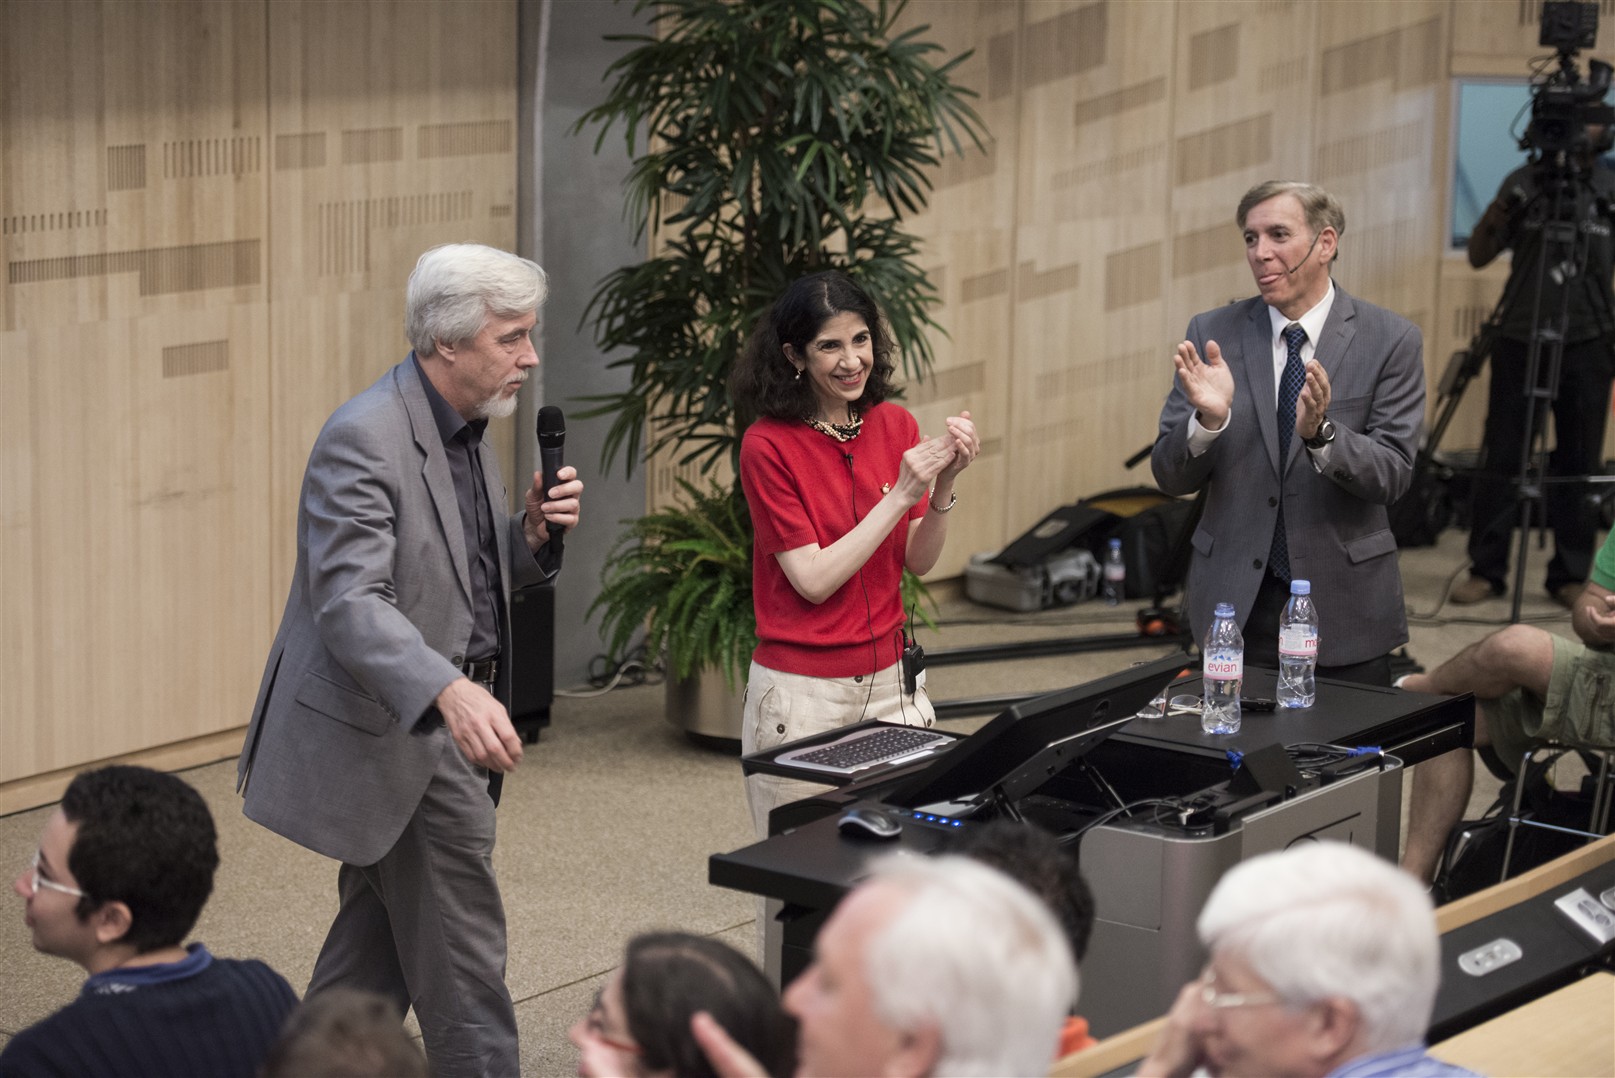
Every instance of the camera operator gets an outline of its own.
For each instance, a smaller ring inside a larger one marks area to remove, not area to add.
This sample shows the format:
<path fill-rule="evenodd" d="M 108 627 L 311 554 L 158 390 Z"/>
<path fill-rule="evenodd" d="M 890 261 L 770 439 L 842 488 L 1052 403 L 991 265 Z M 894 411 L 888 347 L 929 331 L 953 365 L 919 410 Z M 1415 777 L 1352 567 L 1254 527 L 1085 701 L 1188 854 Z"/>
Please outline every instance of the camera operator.
<path fill-rule="evenodd" d="M 1522 464 L 1529 399 L 1526 386 L 1530 344 L 1534 331 L 1555 326 L 1561 311 L 1565 312 L 1564 343 L 1556 394 L 1552 402 L 1556 436 L 1546 472 L 1551 478 L 1598 474 L 1615 363 L 1612 353 L 1612 275 L 1615 271 L 1615 247 L 1611 238 L 1610 204 L 1615 197 L 1615 174 L 1597 156 L 1610 145 L 1606 125 L 1583 125 L 1565 151 L 1548 154 L 1508 175 L 1467 242 L 1469 262 L 1478 270 L 1507 248 L 1515 252 L 1491 354 L 1491 378 L 1482 452 L 1482 472 L 1476 477 L 1469 542 L 1470 576 L 1451 592 L 1454 603 L 1472 604 L 1504 592 L 1513 530 L 1520 516 L 1514 490 Z M 1547 522 L 1555 534 L 1555 550 L 1546 572 L 1546 590 L 1559 604 L 1570 608 L 1585 583 L 1596 544 L 1597 508 L 1584 485 L 1546 483 Z M 1575 227 L 1572 256 L 1542 265 L 1564 251 L 1564 244 L 1544 243 L 1544 225 L 1561 222 Z M 1552 390 L 1549 341 L 1539 348 L 1538 385 Z M 1540 432 L 1546 410 L 1537 411 L 1536 428 Z"/>

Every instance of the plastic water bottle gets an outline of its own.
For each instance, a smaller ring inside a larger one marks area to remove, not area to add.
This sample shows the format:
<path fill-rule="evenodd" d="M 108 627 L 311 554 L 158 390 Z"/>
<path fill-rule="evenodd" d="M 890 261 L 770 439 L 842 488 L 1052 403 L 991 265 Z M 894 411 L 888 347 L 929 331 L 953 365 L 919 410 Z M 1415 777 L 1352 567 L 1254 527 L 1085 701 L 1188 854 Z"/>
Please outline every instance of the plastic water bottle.
<path fill-rule="evenodd" d="M 1126 569 L 1122 551 L 1122 542 L 1120 538 L 1111 538 L 1108 543 L 1108 547 L 1103 567 L 1103 599 L 1106 605 L 1115 606 L 1120 604 L 1124 595 Z"/>
<path fill-rule="evenodd" d="M 1236 734 L 1241 726 L 1240 696 L 1243 676 L 1243 639 L 1235 619 L 1233 604 L 1222 602 L 1215 607 L 1213 623 L 1205 639 L 1202 655 L 1203 698 L 1201 724 L 1204 732 L 1210 734 Z"/>
<path fill-rule="evenodd" d="M 1279 635 L 1279 676 L 1277 690 L 1277 705 L 1286 708 L 1306 708 L 1312 706 L 1316 697 L 1315 676 L 1319 639 L 1319 622 L 1310 594 L 1310 581 L 1294 579 L 1291 583 L 1291 595 L 1281 615 Z"/>

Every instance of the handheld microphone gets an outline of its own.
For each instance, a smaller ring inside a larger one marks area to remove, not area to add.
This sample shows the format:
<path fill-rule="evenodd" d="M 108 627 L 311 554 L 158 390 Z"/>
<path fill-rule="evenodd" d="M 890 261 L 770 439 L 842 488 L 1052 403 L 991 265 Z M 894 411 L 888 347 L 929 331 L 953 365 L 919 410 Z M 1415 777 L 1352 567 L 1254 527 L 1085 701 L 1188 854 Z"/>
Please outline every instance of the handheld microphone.
<path fill-rule="evenodd" d="M 537 437 L 539 449 L 542 481 L 541 502 L 549 499 L 549 491 L 559 484 L 558 472 L 563 467 L 563 451 L 565 436 L 565 424 L 563 412 L 559 407 L 547 405 L 540 408 L 537 415 Z M 564 529 L 546 520 L 551 549 L 557 556 L 562 552 Z"/>

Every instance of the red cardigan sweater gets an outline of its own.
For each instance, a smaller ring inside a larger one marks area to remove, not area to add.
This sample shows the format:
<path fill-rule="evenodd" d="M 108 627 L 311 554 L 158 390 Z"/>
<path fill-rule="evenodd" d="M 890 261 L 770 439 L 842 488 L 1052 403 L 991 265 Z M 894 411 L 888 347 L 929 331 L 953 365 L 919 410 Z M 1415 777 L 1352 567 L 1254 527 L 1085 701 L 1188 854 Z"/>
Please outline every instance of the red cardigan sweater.
<path fill-rule="evenodd" d="M 774 554 L 816 543 L 826 548 L 852 529 L 898 479 L 902 453 L 920 441 L 916 420 L 898 404 L 881 403 L 865 414 L 859 436 L 843 444 L 802 422 L 762 418 L 745 431 L 740 457 L 741 479 L 755 528 L 753 586 L 759 644 L 753 658 L 762 666 L 781 672 L 822 677 L 848 677 L 884 668 L 899 660 L 903 617 L 900 584 L 910 522 L 926 514 L 927 499 L 920 499 L 859 571 L 822 604 L 813 604 L 796 593 Z"/>

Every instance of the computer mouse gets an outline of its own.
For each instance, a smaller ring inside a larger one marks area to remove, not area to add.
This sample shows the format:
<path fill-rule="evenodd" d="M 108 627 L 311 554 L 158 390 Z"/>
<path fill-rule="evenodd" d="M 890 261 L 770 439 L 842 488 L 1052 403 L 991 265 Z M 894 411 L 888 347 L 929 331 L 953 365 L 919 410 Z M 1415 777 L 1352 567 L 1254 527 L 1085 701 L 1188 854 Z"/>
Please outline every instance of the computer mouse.
<path fill-rule="evenodd" d="M 841 833 L 860 837 L 884 840 L 895 839 L 900 833 L 902 828 L 899 820 L 888 812 L 873 807 L 855 807 L 842 814 L 838 821 L 838 827 Z"/>

